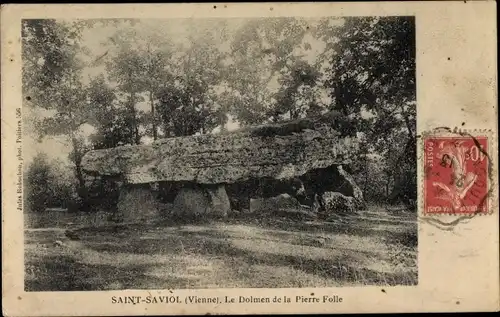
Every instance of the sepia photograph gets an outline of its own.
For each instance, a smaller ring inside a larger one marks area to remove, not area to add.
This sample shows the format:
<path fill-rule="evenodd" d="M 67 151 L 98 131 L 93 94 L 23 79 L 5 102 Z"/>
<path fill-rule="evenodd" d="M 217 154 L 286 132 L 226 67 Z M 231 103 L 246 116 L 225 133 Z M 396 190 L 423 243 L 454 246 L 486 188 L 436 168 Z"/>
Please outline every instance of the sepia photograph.
<path fill-rule="evenodd" d="M 24 228 L 24 288 L 26 292 L 144 289 L 281 288 L 374 286 L 414 286 L 418 285 L 417 182 L 417 162 L 416 33 L 414 16 L 370 16 L 125 19 L 21 19 L 22 95 L 23 123 L 18 132 L 23 144 L 22 179 Z"/>
<path fill-rule="evenodd" d="M 497 33 L 495 0 L 469 1 L 343 2 L 303 3 L 37 4 L 0 6 L 1 28 L 2 301 L 2 315 L 17 317 L 52 316 L 347 314 L 498 311 L 500 307 L 499 262 Z"/>

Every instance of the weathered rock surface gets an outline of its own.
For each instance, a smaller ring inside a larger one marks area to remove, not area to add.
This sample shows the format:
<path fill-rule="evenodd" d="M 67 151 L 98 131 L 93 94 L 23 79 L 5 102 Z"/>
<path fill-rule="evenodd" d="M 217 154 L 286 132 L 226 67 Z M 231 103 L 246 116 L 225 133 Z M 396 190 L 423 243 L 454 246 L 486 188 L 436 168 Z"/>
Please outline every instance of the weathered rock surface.
<path fill-rule="evenodd" d="M 344 169 L 342 165 L 332 165 L 325 168 L 315 169 L 308 172 L 300 178 L 303 182 L 307 195 L 308 199 L 314 199 L 317 195 L 321 196 L 326 192 L 337 192 L 346 196 L 350 196 L 354 197 L 355 205 L 357 209 L 365 209 L 365 204 L 362 192 L 355 182 L 353 177 Z"/>
<path fill-rule="evenodd" d="M 160 207 L 152 192 L 145 186 L 123 186 L 120 190 L 120 195 L 118 200 L 117 209 L 119 214 L 124 222 L 150 222 L 159 219 L 160 215 Z"/>
<path fill-rule="evenodd" d="M 218 186 L 206 186 L 205 189 L 208 194 L 210 200 L 209 211 L 211 216 L 221 218 L 227 217 L 231 209 L 230 201 L 228 196 L 224 185 L 220 185 Z"/>
<path fill-rule="evenodd" d="M 173 216 L 176 218 L 189 219 L 193 219 L 200 218 L 206 215 L 209 211 L 210 205 L 210 201 L 205 192 L 200 188 L 182 188 L 178 193 L 174 201 L 173 208 Z"/>
<path fill-rule="evenodd" d="M 232 183 L 252 178 L 270 177 L 276 179 L 284 179 L 302 175 L 311 169 L 324 168 L 335 164 L 351 162 L 350 155 L 357 146 L 355 139 L 338 137 L 332 128 L 335 122 L 335 114 L 330 113 L 319 117 L 303 119 L 280 124 L 255 127 L 229 133 L 170 138 L 158 141 L 151 145 L 126 146 L 88 152 L 83 158 L 82 169 L 89 174 L 121 177 L 126 183 L 145 183 L 161 181 L 187 181 L 200 184 Z"/>
<path fill-rule="evenodd" d="M 355 181 L 352 175 L 345 171 L 342 166 L 338 166 L 338 172 L 343 177 L 344 183 L 341 188 L 345 190 L 346 195 L 354 197 L 354 204 L 357 209 L 366 209 L 366 203 L 362 191 Z"/>
<path fill-rule="evenodd" d="M 319 203 L 317 212 L 321 214 L 326 217 L 331 214 L 346 213 L 352 213 L 356 211 L 356 206 L 354 197 L 346 196 L 338 192 L 325 192 L 320 196 L 318 197 Z"/>
<path fill-rule="evenodd" d="M 193 187 L 187 187 L 180 189 L 173 203 L 173 216 L 177 218 L 186 219 L 217 218 L 222 218 L 227 217 L 230 207 L 229 199 L 226 193 L 224 186 L 212 186 L 208 187 L 197 186 Z"/>

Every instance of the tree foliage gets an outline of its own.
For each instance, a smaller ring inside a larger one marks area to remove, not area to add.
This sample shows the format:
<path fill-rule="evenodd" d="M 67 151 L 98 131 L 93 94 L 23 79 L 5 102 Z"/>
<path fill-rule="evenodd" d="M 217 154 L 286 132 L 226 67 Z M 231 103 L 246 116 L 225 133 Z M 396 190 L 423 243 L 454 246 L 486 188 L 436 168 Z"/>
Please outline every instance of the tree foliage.
<path fill-rule="evenodd" d="M 219 100 L 215 90 L 221 83 L 225 75 L 225 71 L 223 62 L 226 56 L 217 46 L 215 31 L 207 30 L 202 33 L 190 36 L 182 54 L 178 55 L 171 70 L 170 79 L 159 90 L 157 94 L 159 99 L 158 108 L 165 136 L 181 136 L 208 133 L 217 126 L 225 124 L 227 119 L 225 113 L 224 103 Z"/>
<path fill-rule="evenodd" d="M 74 185 L 71 180 L 64 177 L 64 172 L 60 168 L 60 162 L 50 160 L 46 154 L 40 153 L 33 159 L 25 174 L 26 192 L 26 199 L 27 209 L 33 212 L 43 212 L 50 207 L 55 207 L 72 208 L 71 203 L 74 199 Z"/>
<path fill-rule="evenodd" d="M 66 136 L 72 147 L 72 154 L 70 158 L 75 165 L 75 175 L 81 187 L 85 186 L 80 164 L 83 153 L 81 146 L 79 131 L 82 125 L 88 122 L 88 117 L 92 112 L 92 104 L 87 103 L 86 96 L 86 90 L 81 80 L 80 74 L 83 66 L 77 55 L 82 49 L 79 43 L 81 25 L 77 21 L 72 24 L 51 20 L 23 20 L 22 24 L 23 48 L 22 54 L 25 61 L 23 68 L 23 88 L 27 103 L 44 109 L 53 115 L 41 118 L 34 123 L 41 139 L 45 136 L 62 135 Z"/>
<path fill-rule="evenodd" d="M 72 150 L 70 158 L 73 163 L 80 195 L 85 197 L 85 182 L 81 169 L 81 159 L 87 150 L 109 148 L 127 144 L 138 144 L 152 139 L 210 133 L 216 128 L 225 129 L 230 117 L 240 125 L 260 124 L 304 117 L 334 110 L 342 114 L 335 123 L 341 135 L 357 137 L 363 141 L 354 170 L 359 181 L 373 197 L 414 199 L 416 186 L 415 23 L 413 17 L 349 17 L 317 19 L 275 18 L 242 20 L 234 31 L 229 26 L 234 20 L 172 20 L 168 27 L 152 27 L 143 21 L 113 20 L 79 20 L 66 22 L 53 20 L 23 20 L 22 30 L 23 52 L 23 90 L 26 104 L 45 110 L 46 115 L 35 124 L 40 137 L 60 135 L 66 136 Z M 84 45 L 83 33 L 95 27 L 117 25 L 100 45 L 106 53 L 96 56 Z M 101 66 L 101 74 L 85 80 L 86 71 Z M 185 26 L 186 33 L 178 35 L 167 31 Z M 93 133 L 82 132 L 92 126 Z M 84 62 L 87 56 L 93 61 Z"/>
<path fill-rule="evenodd" d="M 299 117 L 298 112 L 295 108 L 294 99 L 301 85 L 308 85 L 313 86 L 318 75 L 312 65 L 308 64 L 300 53 L 301 49 L 311 44 L 304 42 L 305 35 L 309 33 L 309 24 L 306 20 L 291 18 L 278 18 L 274 19 L 257 19 L 247 22 L 242 28 L 238 30 L 231 44 L 231 61 L 227 67 L 227 80 L 230 91 L 228 99 L 232 105 L 230 109 L 238 119 L 247 124 L 257 124 L 269 121 L 279 121 L 287 117 Z M 278 87 L 270 89 L 270 85 Z"/>
<path fill-rule="evenodd" d="M 416 124 L 415 34 L 413 17 L 365 17 L 345 19 L 343 25 L 332 28 L 325 19 L 318 29 L 318 35 L 324 39 L 334 36 L 336 41 L 328 42 L 323 57 L 331 60 L 326 69 L 326 79 L 324 85 L 329 88 L 329 92 L 333 101 L 330 107 L 341 112 L 345 119 L 340 126 L 340 132 L 345 135 L 364 134 L 366 142 L 370 145 L 365 154 L 374 152 L 384 157 L 384 161 L 391 164 L 388 168 L 394 172 L 396 186 L 394 196 L 402 196 L 407 200 L 416 198 L 416 172 L 415 168 L 416 152 L 415 136 Z M 390 144 L 397 144 L 398 150 L 390 149 Z M 405 137 L 401 137 L 404 129 Z"/>

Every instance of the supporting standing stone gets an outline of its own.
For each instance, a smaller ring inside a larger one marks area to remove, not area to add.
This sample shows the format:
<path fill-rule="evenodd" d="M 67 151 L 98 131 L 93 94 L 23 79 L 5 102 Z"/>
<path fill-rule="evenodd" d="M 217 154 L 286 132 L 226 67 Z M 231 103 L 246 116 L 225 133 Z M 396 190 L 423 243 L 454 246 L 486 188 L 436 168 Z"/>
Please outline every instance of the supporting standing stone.
<path fill-rule="evenodd" d="M 231 210 L 230 201 L 228 196 L 224 185 L 219 184 L 214 186 L 206 186 L 206 190 L 208 194 L 210 201 L 210 212 L 213 217 L 220 218 L 224 218 L 228 216 L 228 214 Z"/>
<path fill-rule="evenodd" d="M 357 185 L 353 177 L 339 164 L 335 164 L 324 168 L 311 170 L 300 178 L 303 182 L 309 202 L 308 204 L 313 202 L 311 201 L 317 196 L 321 197 L 325 192 L 336 192 L 354 198 L 355 205 L 357 209 L 363 209 L 366 207 L 361 189 Z"/>
<path fill-rule="evenodd" d="M 338 171 L 340 175 L 344 178 L 344 185 L 347 189 L 346 194 L 353 197 L 354 199 L 355 207 L 358 209 L 364 209 L 366 208 L 366 204 L 363 195 L 362 191 L 356 183 L 353 177 L 339 165 L 338 167 Z"/>
<path fill-rule="evenodd" d="M 150 222 L 159 219 L 159 206 L 157 201 L 150 189 L 148 184 L 145 185 L 126 185 L 121 187 L 117 206 L 118 212 L 121 216 L 124 222 Z"/>
<path fill-rule="evenodd" d="M 200 187 L 187 187 L 179 190 L 173 204 L 173 209 L 172 213 L 175 218 L 186 220 L 198 219 L 204 217 L 209 210 L 210 206 L 210 200 L 205 191 Z"/>
<path fill-rule="evenodd" d="M 201 219 L 226 218 L 230 209 L 230 202 L 225 190 L 224 185 L 195 185 L 181 188 L 174 201 L 173 208 L 173 214 L 176 218 L 185 219 Z"/>
<path fill-rule="evenodd" d="M 332 214 L 353 213 L 356 209 L 355 204 L 355 200 L 353 197 L 349 197 L 337 192 L 324 192 L 318 199 L 316 208 L 317 208 L 318 213 L 322 214 L 327 217 Z"/>

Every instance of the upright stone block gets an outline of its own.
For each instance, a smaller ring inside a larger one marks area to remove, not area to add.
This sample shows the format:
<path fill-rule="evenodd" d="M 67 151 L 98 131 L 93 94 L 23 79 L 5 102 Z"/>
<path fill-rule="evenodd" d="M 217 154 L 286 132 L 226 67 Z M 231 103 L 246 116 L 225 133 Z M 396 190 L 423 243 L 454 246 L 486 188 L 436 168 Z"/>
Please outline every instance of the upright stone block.
<path fill-rule="evenodd" d="M 230 201 L 228 196 L 224 184 L 212 186 L 206 186 L 206 190 L 208 194 L 210 201 L 210 212 L 213 217 L 218 218 L 224 218 L 228 216 L 228 214 L 231 210 Z"/>
<path fill-rule="evenodd" d="M 354 179 L 342 166 L 338 166 L 337 168 L 340 175 L 344 180 L 344 188 L 346 189 L 345 194 L 354 198 L 354 204 L 357 209 L 364 209 L 366 208 L 366 204 L 363 195 L 362 191 L 356 183 Z"/>
<path fill-rule="evenodd" d="M 191 188 L 188 187 L 180 189 L 174 201 L 172 214 L 175 218 L 180 219 L 186 220 L 191 219 L 197 219 L 205 217 L 210 207 L 210 200 L 208 196 L 204 190 L 200 187 L 195 187 Z"/>
<path fill-rule="evenodd" d="M 121 216 L 124 222 L 151 222 L 160 219 L 160 207 L 155 197 L 147 184 L 145 185 L 127 185 L 121 186 L 117 207 L 118 212 Z"/>

